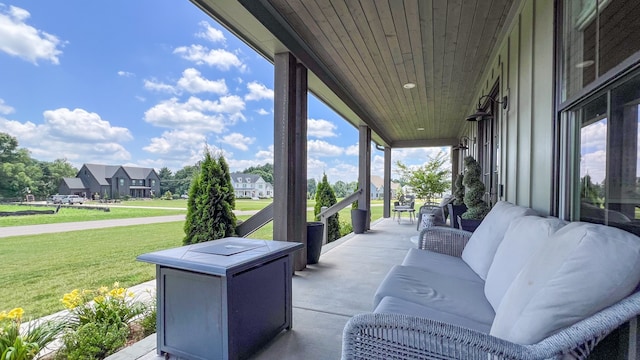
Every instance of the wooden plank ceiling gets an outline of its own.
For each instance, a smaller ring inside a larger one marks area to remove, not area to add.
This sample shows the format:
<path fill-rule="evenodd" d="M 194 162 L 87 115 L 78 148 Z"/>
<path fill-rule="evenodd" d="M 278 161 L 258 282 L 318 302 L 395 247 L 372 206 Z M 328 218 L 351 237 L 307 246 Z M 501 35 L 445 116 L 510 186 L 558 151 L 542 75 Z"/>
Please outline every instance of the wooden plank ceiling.
<path fill-rule="evenodd" d="M 481 76 L 486 67 L 515 0 L 238 0 L 242 7 L 236 5 L 235 1 L 193 0 L 196 4 L 269 59 L 276 53 L 285 50 L 292 51 L 313 73 L 310 83 L 311 91 L 355 125 L 365 123 L 371 126 L 376 142 L 394 147 L 454 145 L 459 136 L 466 117 L 477 101 L 475 97 Z M 410 82 L 417 85 L 412 89 L 404 89 L 403 85 Z M 248 20 L 260 22 L 248 25 Z"/>

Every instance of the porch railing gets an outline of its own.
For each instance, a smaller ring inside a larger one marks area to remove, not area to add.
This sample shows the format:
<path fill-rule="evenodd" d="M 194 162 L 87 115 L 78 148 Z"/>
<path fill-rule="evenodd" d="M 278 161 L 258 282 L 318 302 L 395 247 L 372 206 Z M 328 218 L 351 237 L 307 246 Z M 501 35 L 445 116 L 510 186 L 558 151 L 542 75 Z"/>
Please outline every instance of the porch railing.
<path fill-rule="evenodd" d="M 273 202 L 240 224 L 236 226 L 236 233 L 241 237 L 245 237 L 251 234 L 269 222 L 273 220 Z"/>
<path fill-rule="evenodd" d="M 346 197 L 342 200 L 330 207 L 320 212 L 318 216 L 323 224 L 324 231 L 323 234 L 323 245 L 328 243 L 328 218 L 341 210 L 346 207 L 351 205 L 354 201 L 358 200 L 359 197 L 363 190 L 360 188 L 350 195 Z"/>

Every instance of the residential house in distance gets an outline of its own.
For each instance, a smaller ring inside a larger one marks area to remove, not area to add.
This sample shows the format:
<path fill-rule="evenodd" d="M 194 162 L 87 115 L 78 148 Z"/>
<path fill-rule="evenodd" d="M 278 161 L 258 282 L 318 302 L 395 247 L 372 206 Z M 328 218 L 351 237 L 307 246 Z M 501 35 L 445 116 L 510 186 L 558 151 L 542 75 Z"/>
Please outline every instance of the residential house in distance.
<path fill-rule="evenodd" d="M 59 187 L 59 194 L 75 194 L 89 198 L 101 198 L 116 199 L 128 196 L 134 198 L 148 198 L 160 194 L 160 179 L 154 168 L 147 168 L 113 165 L 84 164 L 79 171 L 75 178 L 63 178 Z"/>
<path fill-rule="evenodd" d="M 372 175 L 370 179 L 371 179 L 371 199 L 383 199 L 384 191 L 384 179 L 381 177 L 376 175 Z M 400 187 L 399 183 L 391 182 L 391 199 L 395 199 L 397 195 L 397 192 Z"/>
<path fill-rule="evenodd" d="M 273 198 L 273 185 L 267 182 L 260 176 L 255 174 L 231 173 L 230 175 L 236 198 Z"/>

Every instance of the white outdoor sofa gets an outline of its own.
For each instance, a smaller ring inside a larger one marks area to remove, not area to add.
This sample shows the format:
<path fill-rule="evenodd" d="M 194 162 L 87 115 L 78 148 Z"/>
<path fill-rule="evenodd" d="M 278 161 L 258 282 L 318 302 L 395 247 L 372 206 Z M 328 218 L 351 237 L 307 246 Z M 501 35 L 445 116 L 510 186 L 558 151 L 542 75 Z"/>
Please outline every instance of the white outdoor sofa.
<path fill-rule="evenodd" d="M 434 227 L 423 230 L 420 235 L 419 248 L 410 250 L 401 265 L 393 266 L 375 293 L 373 312 L 354 316 L 344 328 L 342 359 L 585 359 L 597 343 L 612 331 L 640 314 L 640 293 L 637 289 L 640 278 L 640 238 L 620 229 L 584 222 L 565 222 L 556 218 L 537 216 L 533 210 L 504 202 L 498 202 L 473 234 L 448 227 Z"/>

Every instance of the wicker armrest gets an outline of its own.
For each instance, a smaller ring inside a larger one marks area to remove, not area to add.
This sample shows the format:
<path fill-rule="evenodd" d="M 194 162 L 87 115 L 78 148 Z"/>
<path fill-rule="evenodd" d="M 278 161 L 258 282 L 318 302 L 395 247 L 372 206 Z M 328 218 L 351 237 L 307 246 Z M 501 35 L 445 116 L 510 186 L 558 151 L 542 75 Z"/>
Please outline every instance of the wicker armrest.
<path fill-rule="evenodd" d="M 526 348 L 477 331 L 425 318 L 396 314 L 371 313 L 356 315 L 348 321 L 343 332 L 342 360 L 363 359 L 371 360 L 380 359 L 484 359 L 516 359 L 516 357 L 503 357 L 502 354 L 526 354 Z M 496 357 L 488 357 L 491 353 Z"/>
<path fill-rule="evenodd" d="M 440 226 L 436 226 L 423 229 L 420 233 L 419 237 L 418 248 L 454 256 L 460 257 L 464 248 L 472 234 L 471 232 L 453 228 Z"/>
<path fill-rule="evenodd" d="M 342 360 L 361 359 L 460 359 L 498 360 L 503 359 L 537 360 L 548 359 L 586 359 L 601 340 L 614 330 L 640 314 L 640 291 L 599 312 L 532 345 L 520 345 L 503 340 L 481 332 L 425 318 L 396 314 L 371 313 L 356 315 L 348 321 L 343 332 Z"/>

